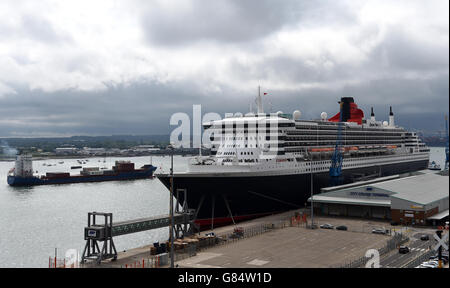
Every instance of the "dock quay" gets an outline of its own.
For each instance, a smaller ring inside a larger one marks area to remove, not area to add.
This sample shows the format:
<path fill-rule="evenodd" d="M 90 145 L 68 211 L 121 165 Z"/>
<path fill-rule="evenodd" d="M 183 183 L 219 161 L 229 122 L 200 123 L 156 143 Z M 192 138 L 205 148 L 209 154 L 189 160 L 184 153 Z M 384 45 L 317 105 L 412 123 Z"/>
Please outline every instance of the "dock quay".
<path fill-rule="evenodd" d="M 175 248 L 175 266 L 181 268 L 222 268 L 231 267 L 235 268 L 266 267 L 339 267 L 363 256 L 368 249 L 381 249 L 386 246 L 387 241 L 392 238 L 389 234 L 384 235 L 371 234 L 372 229 L 383 227 L 390 231 L 390 234 L 401 233 L 407 233 L 406 229 L 391 226 L 385 221 L 372 221 L 353 219 L 322 217 L 314 217 L 315 225 L 330 223 L 347 226 L 349 231 L 342 231 L 322 229 L 310 230 L 308 222 L 298 221 L 298 215 L 306 215 L 307 210 L 301 209 L 268 216 L 210 230 L 177 241 L 186 243 L 191 242 L 186 248 Z M 99 266 L 95 261 L 81 264 L 81 268 L 168 268 L 168 254 L 152 255 L 153 244 L 141 247 L 119 252 L 115 261 L 111 259 L 104 260 Z M 232 237 L 238 226 L 243 232 L 242 237 Z M 199 245 L 199 241 L 205 241 L 208 237 L 211 241 L 207 244 Z M 212 232 L 215 236 L 207 236 Z"/>
<path fill-rule="evenodd" d="M 434 226 L 435 222 L 440 223 L 449 217 L 443 214 L 448 207 L 448 194 L 441 192 L 447 188 L 436 185 L 449 180 L 447 175 L 435 175 L 427 172 L 405 177 L 387 177 L 346 186 L 327 189 L 320 195 L 332 195 L 328 193 L 343 193 L 347 205 L 373 204 L 385 205 L 379 201 L 390 201 L 384 195 L 382 200 L 374 199 L 378 194 L 387 193 L 377 189 L 402 189 L 406 191 L 392 192 L 390 196 L 405 199 L 418 202 L 422 198 L 412 198 L 420 194 L 412 188 L 410 195 L 405 187 L 411 187 L 420 181 L 421 186 L 415 185 L 423 190 L 427 180 L 431 181 L 436 189 L 423 200 L 422 207 L 408 201 L 407 205 L 416 205 L 410 209 L 434 209 L 434 214 L 426 214 L 430 216 L 443 215 L 438 221 L 400 223 L 393 221 L 391 217 L 369 217 L 345 215 L 333 215 L 314 205 L 313 226 L 311 222 L 310 208 L 303 208 L 254 219 L 197 233 L 185 234 L 175 239 L 174 246 L 175 267 L 184 268 L 343 268 L 360 268 L 365 267 L 369 259 L 366 252 L 376 250 L 380 258 L 380 267 L 389 268 L 412 267 L 425 258 L 436 253 L 433 249 L 437 242 L 433 238 L 437 228 L 447 235 L 449 226 Z M 116 253 L 116 257 L 108 257 L 100 263 L 95 262 L 81 263 L 81 268 L 168 268 L 170 263 L 169 256 L 170 245 L 168 241 L 159 244 L 162 250 L 153 244 Z M 398 249 L 402 244 L 411 248 L 408 254 L 399 254 Z M 186 223 L 187 219 L 180 213 L 177 223 Z M 428 234 L 430 240 L 424 242 L 421 237 Z M 120 222 L 115 224 L 120 227 L 131 223 Z M 356 199 L 354 204 L 346 198 L 350 196 Z M 340 194 L 333 195 L 338 202 Z M 346 228 L 342 230 L 334 229 L 339 226 Z M 321 229 L 326 227 L 331 225 L 331 229 Z M 119 228 L 115 233 L 120 236 Z M 319 200 L 315 204 L 322 204 Z"/>

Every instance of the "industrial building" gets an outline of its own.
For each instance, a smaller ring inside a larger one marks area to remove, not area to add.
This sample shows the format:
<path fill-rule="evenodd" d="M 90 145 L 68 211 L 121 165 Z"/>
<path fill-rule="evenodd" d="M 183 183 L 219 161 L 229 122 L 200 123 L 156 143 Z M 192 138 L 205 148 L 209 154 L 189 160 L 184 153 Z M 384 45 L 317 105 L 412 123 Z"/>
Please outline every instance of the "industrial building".
<path fill-rule="evenodd" d="M 427 173 L 419 173 L 417 175 L 402 177 L 398 175 L 373 179 L 373 180 L 326 188 L 321 189 L 321 193 L 313 196 L 312 201 L 315 208 L 315 212 L 323 215 L 386 219 L 405 225 L 437 225 L 448 220 L 449 208 L 449 178 L 447 172 L 446 176 L 441 173 Z M 307 200 L 311 202 L 311 198 Z"/>
<path fill-rule="evenodd" d="M 73 147 L 60 147 L 55 149 L 55 153 L 59 155 L 68 155 L 76 153 L 78 150 L 77 148 Z"/>

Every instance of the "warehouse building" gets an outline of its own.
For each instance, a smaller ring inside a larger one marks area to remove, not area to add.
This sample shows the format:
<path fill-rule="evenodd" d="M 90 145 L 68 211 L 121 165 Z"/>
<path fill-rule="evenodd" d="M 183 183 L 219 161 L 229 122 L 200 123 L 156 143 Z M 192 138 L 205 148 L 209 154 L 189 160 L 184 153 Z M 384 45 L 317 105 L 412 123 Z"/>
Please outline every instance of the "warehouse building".
<path fill-rule="evenodd" d="M 448 222 L 449 202 L 449 177 L 433 173 L 420 173 L 422 174 L 406 177 L 394 176 L 378 178 L 370 181 L 360 182 L 335 187 L 323 188 L 320 194 L 314 195 L 312 200 L 315 208 L 315 212 L 324 215 L 384 219 L 392 219 L 392 221 L 406 225 L 437 225 L 447 220 Z"/>

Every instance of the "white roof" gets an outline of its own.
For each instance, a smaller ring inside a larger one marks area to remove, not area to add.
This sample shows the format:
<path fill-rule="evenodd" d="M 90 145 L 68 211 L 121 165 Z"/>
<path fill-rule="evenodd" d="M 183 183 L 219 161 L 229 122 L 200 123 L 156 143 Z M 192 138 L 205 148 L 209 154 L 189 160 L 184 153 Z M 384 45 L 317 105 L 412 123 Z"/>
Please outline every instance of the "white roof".
<path fill-rule="evenodd" d="M 432 216 L 427 218 L 427 219 L 431 219 L 440 220 L 444 218 L 449 215 L 449 211 L 448 209 L 444 211 L 443 211 Z"/>
<path fill-rule="evenodd" d="M 443 176 L 436 174 L 428 173 L 421 175 L 401 178 L 384 182 L 372 184 L 372 186 L 389 191 L 396 192 L 391 197 L 408 201 L 420 204 L 427 204 L 444 199 L 449 197 L 449 176 Z"/>
<path fill-rule="evenodd" d="M 449 197 L 449 177 L 440 175 L 435 173 L 427 173 L 419 175 L 398 178 L 398 175 L 394 176 L 380 178 L 373 180 L 321 189 L 327 193 L 318 194 L 313 196 L 313 201 L 324 203 L 331 203 L 357 205 L 384 206 L 391 206 L 391 198 L 400 199 L 423 205 L 435 202 Z M 389 199 L 377 199 L 348 197 L 340 197 L 341 192 L 347 191 L 355 188 L 368 186 L 375 187 L 379 189 L 391 192 Z M 377 182 L 384 179 L 386 181 Z"/>

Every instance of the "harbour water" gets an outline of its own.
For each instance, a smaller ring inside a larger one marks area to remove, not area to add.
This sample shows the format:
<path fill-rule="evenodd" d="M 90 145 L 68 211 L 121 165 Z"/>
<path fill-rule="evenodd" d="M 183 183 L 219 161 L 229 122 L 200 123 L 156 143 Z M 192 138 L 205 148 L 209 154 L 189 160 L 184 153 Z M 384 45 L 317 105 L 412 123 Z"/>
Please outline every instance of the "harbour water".
<path fill-rule="evenodd" d="M 114 221 L 118 221 L 167 214 L 169 210 L 169 192 L 157 178 L 129 181 L 120 181 L 93 183 L 82 183 L 59 185 L 51 185 L 28 187 L 11 187 L 6 184 L 7 171 L 14 166 L 14 162 L 0 162 L 0 267 L 48 267 L 48 256 L 53 256 L 57 247 L 58 257 L 64 257 L 65 252 L 69 249 L 77 249 L 81 255 L 84 245 L 83 235 L 87 220 L 87 213 L 93 211 L 113 213 Z M 167 239 L 169 230 L 164 228 L 115 238 L 116 248 L 120 251 Z M 150 162 L 160 170 L 168 171 L 170 167 L 170 156 L 161 157 L 142 157 L 120 158 L 106 158 L 106 164 L 103 158 L 89 158 L 84 167 L 104 166 L 111 168 L 115 160 L 129 160 L 135 163 L 135 167 L 139 167 Z M 69 171 L 74 174 L 79 173 L 80 169 L 71 171 L 70 167 L 79 165 L 76 159 L 33 160 L 33 168 L 41 174 L 46 172 Z M 174 171 L 183 171 L 186 167 L 186 157 L 174 156 Z M 51 164 L 56 166 L 43 166 L 43 163 Z M 57 164 L 63 160 L 64 164 Z"/>
<path fill-rule="evenodd" d="M 52 185 L 28 187 L 11 187 L 6 184 L 7 171 L 14 166 L 14 162 L 0 162 L 0 267 L 48 267 L 48 256 L 53 256 L 56 247 L 58 252 L 58 257 L 62 258 L 68 249 L 77 249 L 81 255 L 84 245 L 83 232 L 87 222 L 87 213 L 93 211 L 113 213 L 114 221 L 119 221 L 169 213 L 169 192 L 157 178 L 131 181 L 91 183 L 81 183 L 62 185 Z M 168 237 L 168 227 L 156 230 L 121 236 L 114 239 L 117 250 L 121 251 L 149 244 L 158 241 L 165 241 Z M 77 174 L 79 170 L 71 170 L 70 167 L 79 165 L 76 159 L 35 160 L 32 167 L 40 173 L 70 171 Z M 115 160 L 130 160 L 138 167 L 150 163 L 150 157 L 115 158 L 107 158 L 104 164 L 104 158 L 89 158 L 84 167 L 105 166 L 109 168 L 113 165 Z M 164 171 L 169 171 L 170 165 L 170 156 L 158 156 L 151 159 L 153 165 Z M 443 167 L 444 163 L 444 148 L 438 147 L 431 147 L 430 161 L 435 161 Z M 174 156 L 174 171 L 185 171 L 187 164 L 188 157 Z M 44 166 L 44 164 L 57 164 L 53 166 Z"/>

